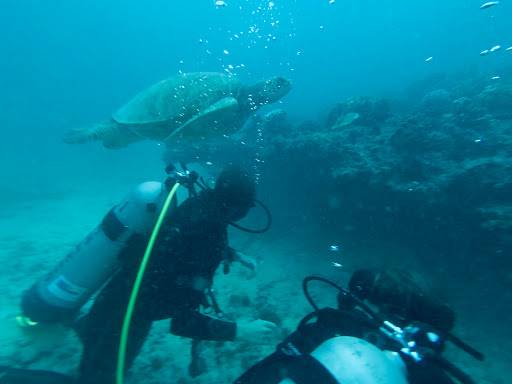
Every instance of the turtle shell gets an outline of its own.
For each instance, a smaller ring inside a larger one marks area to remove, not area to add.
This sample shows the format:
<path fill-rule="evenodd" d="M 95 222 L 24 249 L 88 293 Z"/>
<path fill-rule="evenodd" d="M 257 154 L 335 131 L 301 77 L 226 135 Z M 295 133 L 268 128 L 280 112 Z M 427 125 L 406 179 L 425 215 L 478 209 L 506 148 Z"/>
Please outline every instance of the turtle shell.
<path fill-rule="evenodd" d="M 205 72 L 187 73 L 160 81 L 140 93 L 116 112 L 112 117 L 118 124 L 135 126 L 140 125 L 155 125 L 159 126 L 163 123 L 176 129 L 213 104 L 222 99 L 229 96 L 237 98 L 241 87 L 240 83 L 236 77 L 221 73 Z"/>

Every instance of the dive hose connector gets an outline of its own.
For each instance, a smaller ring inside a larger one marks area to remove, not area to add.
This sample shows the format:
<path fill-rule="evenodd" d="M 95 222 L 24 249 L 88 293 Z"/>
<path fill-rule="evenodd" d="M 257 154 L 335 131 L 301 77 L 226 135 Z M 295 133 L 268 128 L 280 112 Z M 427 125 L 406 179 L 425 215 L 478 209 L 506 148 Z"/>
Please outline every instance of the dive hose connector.
<path fill-rule="evenodd" d="M 168 176 L 165 182 L 165 185 L 168 190 L 171 190 L 174 185 L 178 183 L 186 188 L 191 194 L 195 195 L 195 186 L 199 178 L 199 174 L 195 171 L 189 171 L 185 166 L 183 171 L 178 171 L 174 165 L 171 164 L 166 167 L 165 171 Z"/>
<path fill-rule="evenodd" d="M 426 354 L 432 354 L 430 353 L 440 354 L 444 345 L 444 339 L 437 333 L 422 324 L 415 323 L 408 325 L 404 328 L 397 326 L 389 321 L 385 321 L 380 329 L 384 334 L 397 343 L 400 347 L 400 352 L 410 358 L 417 363 L 421 362 L 426 356 Z"/>

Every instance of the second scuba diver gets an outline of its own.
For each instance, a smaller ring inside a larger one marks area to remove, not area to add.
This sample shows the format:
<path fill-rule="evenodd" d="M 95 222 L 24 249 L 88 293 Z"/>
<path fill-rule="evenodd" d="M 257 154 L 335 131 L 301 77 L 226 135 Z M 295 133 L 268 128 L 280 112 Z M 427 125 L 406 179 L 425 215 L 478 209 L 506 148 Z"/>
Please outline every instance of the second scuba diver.
<path fill-rule="evenodd" d="M 206 188 L 171 209 L 164 222 L 159 234 L 140 289 L 132 318 L 126 352 L 126 368 L 130 367 L 141 348 L 154 321 L 171 318 L 171 334 L 201 340 L 231 341 L 237 339 L 261 340 L 273 333 L 277 327 L 271 322 L 258 320 L 235 323 L 203 314 L 198 309 L 207 303 L 206 293 L 212 285 L 215 272 L 222 262 L 226 269 L 231 262 L 239 261 L 249 267 L 252 263 L 228 245 L 227 225 L 243 219 L 256 202 L 256 188 L 254 179 L 243 169 L 230 165 L 219 174 L 214 189 Z M 84 346 L 78 378 L 66 382 L 82 384 L 109 384 L 115 382 L 121 330 L 130 294 L 149 235 L 165 197 L 175 180 L 187 184 L 186 177 L 192 178 L 188 186 L 191 191 L 196 180 L 190 174 L 178 176 L 170 183 L 151 182 L 140 185 L 128 199 L 111 210 L 96 229 L 51 273 L 25 293 L 22 300 L 23 322 L 27 324 L 67 322 L 77 330 Z M 48 377 L 49 383 L 67 379 L 60 375 L 55 375 L 52 382 L 51 372 L 7 370 L 0 381 L 15 377 L 18 383 L 30 383 L 41 382 Z M 88 313 L 77 320 L 82 304 L 104 284 Z"/>
<path fill-rule="evenodd" d="M 236 380 L 234 384 L 355 384 L 359 383 L 374 384 L 380 383 L 399 384 L 452 384 L 458 382 L 465 384 L 475 384 L 469 376 L 443 357 L 442 353 L 446 340 L 450 341 L 477 359 L 484 360 L 483 355 L 450 333 L 454 325 L 455 315 L 449 307 L 439 302 L 425 292 L 406 271 L 394 269 L 387 270 L 363 269 L 355 272 L 352 276 L 347 290 L 326 279 L 312 276 L 305 279 L 303 285 L 305 295 L 315 310 L 301 321 L 296 331 L 278 345 L 275 352 L 252 367 Z M 338 289 L 338 308 L 319 308 L 309 295 L 309 284 L 313 281 L 320 281 Z"/>

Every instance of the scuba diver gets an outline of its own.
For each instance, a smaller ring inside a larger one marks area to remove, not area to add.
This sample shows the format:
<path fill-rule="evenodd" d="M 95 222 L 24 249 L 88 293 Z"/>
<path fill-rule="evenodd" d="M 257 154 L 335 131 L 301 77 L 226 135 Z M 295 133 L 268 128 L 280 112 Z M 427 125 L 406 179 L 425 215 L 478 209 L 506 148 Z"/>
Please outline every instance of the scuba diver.
<path fill-rule="evenodd" d="M 301 321 L 296 331 L 278 345 L 275 352 L 253 366 L 236 380 L 234 384 L 354 384 L 358 383 L 371 384 L 432 384 L 475 383 L 468 375 L 441 356 L 447 340 L 479 360 L 485 359 L 481 353 L 450 333 L 454 325 L 455 315 L 451 309 L 428 295 L 407 272 L 398 270 L 361 269 L 352 274 L 347 290 L 324 278 L 311 276 L 306 278 L 303 283 L 304 294 L 315 310 Z M 309 284 L 313 281 L 320 281 L 338 289 L 337 308 L 319 308 L 309 294 Z"/>
<path fill-rule="evenodd" d="M 154 321 L 171 318 L 171 334 L 199 340 L 231 341 L 241 339 L 254 341 L 272 335 L 277 328 L 275 324 L 261 319 L 236 323 L 204 314 L 200 310 L 212 302 L 211 288 L 216 270 L 222 264 L 226 274 L 231 263 L 237 260 L 248 267 L 254 267 L 253 262 L 229 246 L 227 229 L 230 224 L 242 229 L 236 222 L 244 218 L 255 204 L 260 204 L 268 215 L 268 224 L 262 230 L 244 229 L 249 232 L 262 233 L 270 227 L 271 217 L 267 208 L 256 200 L 256 187 L 254 179 L 243 169 L 233 166 L 226 167 L 218 176 L 214 188 L 208 188 L 194 171 L 179 172 L 172 166 L 167 169 L 169 177 L 165 183 L 151 182 L 143 183 L 123 202 L 115 207 L 107 214 L 98 227 L 77 246 L 56 269 L 32 286 L 23 296 L 21 305 L 23 314 L 17 321 L 26 326 L 36 326 L 47 323 L 62 323 L 70 325 L 77 331 L 84 347 L 77 379 L 46 371 L 35 371 L 0 368 L 0 383 L 47 383 L 106 384 L 119 382 L 119 355 L 123 352 L 121 373 L 129 368 L 140 350 Z M 170 210 L 161 223 L 152 252 L 136 295 L 136 302 L 130 315 L 125 348 L 120 346 L 132 294 L 141 269 L 141 256 L 148 245 L 148 238 L 164 208 Z M 180 204 L 166 205 L 170 202 L 178 184 L 188 187 L 190 197 Z M 93 303 L 86 315 L 81 314 L 81 307 L 98 291 Z M 199 186 L 203 189 L 196 194 L 195 186 Z"/>

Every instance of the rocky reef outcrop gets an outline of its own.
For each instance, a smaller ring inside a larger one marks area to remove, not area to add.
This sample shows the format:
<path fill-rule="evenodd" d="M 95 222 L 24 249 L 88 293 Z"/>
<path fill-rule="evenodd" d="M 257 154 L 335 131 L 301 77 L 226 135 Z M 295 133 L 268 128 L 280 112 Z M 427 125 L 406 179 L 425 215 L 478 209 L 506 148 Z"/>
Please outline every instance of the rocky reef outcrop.
<path fill-rule="evenodd" d="M 282 120 L 282 135 L 268 135 L 265 148 L 266 182 L 274 186 L 272 196 L 277 207 L 297 212 L 297 217 L 320 226 L 325 231 L 343 239 L 348 246 L 358 247 L 364 244 L 401 244 L 433 268 L 450 270 L 450 265 L 469 275 L 495 269 L 496 265 L 510 265 L 507 255 L 512 246 L 512 144 L 512 83 L 475 77 L 456 81 L 445 81 L 440 77 L 434 87 L 415 88 L 415 97 L 400 102 L 400 107 L 396 109 L 391 101 L 360 97 L 337 103 L 328 113 L 324 123 L 291 124 Z M 293 180 L 296 190 L 292 193 L 288 190 L 280 195 L 280 180 Z M 512 274 L 497 271 L 497 279 L 506 284 L 512 283 Z"/>

